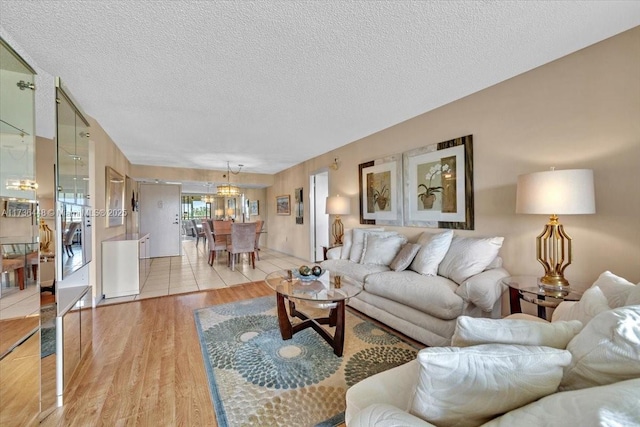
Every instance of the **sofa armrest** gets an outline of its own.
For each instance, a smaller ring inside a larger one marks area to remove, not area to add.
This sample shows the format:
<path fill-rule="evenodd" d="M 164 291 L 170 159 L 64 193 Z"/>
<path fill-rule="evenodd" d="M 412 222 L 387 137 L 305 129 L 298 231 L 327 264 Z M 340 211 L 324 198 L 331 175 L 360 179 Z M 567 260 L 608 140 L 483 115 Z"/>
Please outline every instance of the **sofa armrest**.
<path fill-rule="evenodd" d="M 327 260 L 335 259 L 339 259 L 341 258 L 342 246 L 337 246 L 327 250 L 326 254 Z"/>
<path fill-rule="evenodd" d="M 491 312 L 495 304 L 500 298 L 506 287 L 500 280 L 510 275 L 504 268 L 496 268 L 482 272 L 465 280 L 458 288 L 455 293 L 459 296 L 466 302 L 470 302 L 486 312 Z"/>
<path fill-rule="evenodd" d="M 409 362 L 366 378 L 350 387 L 346 393 L 346 403 L 345 418 L 346 424 L 350 426 L 350 420 L 367 407 L 376 404 L 384 404 L 403 409 L 407 409 L 411 403 L 417 382 L 420 366 L 418 361 L 415 359 Z"/>
<path fill-rule="evenodd" d="M 346 427 L 404 427 L 408 426 L 425 427 L 433 426 L 433 425 L 392 405 L 384 404 L 374 404 L 359 412 L 350 422 Z"/>
<path fill-rule="evenodd" d="M 554 310 L 552 314 L 551 320 L 552 322 L 556 320 L 557 318 L 562 317 L 562 314 L 569 310 L 572 306 L 578 303 L 578 301 L 562 301 Z"/>

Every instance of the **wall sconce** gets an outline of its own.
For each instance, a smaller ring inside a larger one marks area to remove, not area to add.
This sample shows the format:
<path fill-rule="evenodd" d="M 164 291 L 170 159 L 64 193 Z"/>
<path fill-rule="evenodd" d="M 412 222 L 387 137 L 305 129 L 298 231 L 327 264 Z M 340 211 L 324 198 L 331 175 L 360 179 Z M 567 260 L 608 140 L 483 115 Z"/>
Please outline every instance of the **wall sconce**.
<path fill-rule="evenodd" d="M 593 171 L 585 169 L 579 170 L 557 170 L 550 171 L 532 173 L 518 176 L 517 184 L 516 213 L 523 214 L 543 214 L 550 215 L 549 221 L 536 241 L 536 248 L 537 260 L 543 265 L 545 272 L 544 276 L 539 279 L 539 283 L 546 289 L 563 291 L 569 288 L 569 284 L 563 274 L 565 269 L 572 263 L 572 240 L 558 220 L 558 214 L 572 215 L 577 214 L 595 214 L 595 203 Z"/>
<path fill-rule="evenodd" d="M 330 169 L 334 170 L 334 171 L 339 169 L 339 165 L 338 160 L 337 158 L 334 158 L 334 161 L 329 166 Z"/>

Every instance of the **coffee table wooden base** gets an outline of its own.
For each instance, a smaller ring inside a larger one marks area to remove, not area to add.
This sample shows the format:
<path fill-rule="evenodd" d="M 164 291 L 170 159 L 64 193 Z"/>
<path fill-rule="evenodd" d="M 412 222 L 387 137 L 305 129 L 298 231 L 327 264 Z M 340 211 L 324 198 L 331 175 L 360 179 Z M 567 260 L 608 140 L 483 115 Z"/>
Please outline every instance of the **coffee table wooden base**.
<path fill-rule="evenodd" d="M 289 306 L 289 312 L 287 312 L 285 301 L 286 296 L 276 291 L 278 319 L 281 335 L 283 340 L 287 340 L 292 338 L 293 334 L 310 327 L 314 329 L 334 349 L 334 353 L 339 357 L 343 355 L 344 339 L 345 315 L 345 300 L 335 301 L 336 306 L 331 308 L 328 316 L 319 318 L 311 318 L 304 313 L 297 310 L 293 301 L 288 300 Z M 328 325 L 336 328 L 333 337 L 322 325 Z M 290 320 L 290 316 L 299 318 L 303 321 L 293 326 Z"/>

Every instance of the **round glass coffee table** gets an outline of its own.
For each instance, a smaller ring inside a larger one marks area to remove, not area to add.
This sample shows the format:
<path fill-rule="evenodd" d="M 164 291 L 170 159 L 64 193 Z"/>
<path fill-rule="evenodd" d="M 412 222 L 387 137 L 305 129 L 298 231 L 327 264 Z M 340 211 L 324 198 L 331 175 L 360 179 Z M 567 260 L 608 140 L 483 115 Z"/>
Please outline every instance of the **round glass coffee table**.
<path fill-rule="evenodd" d="M 348 299 L 359 294 L 362 290 L 358 283 L 345 276 L 341 276 L 336 286 L 336 278 L 327 271 L 320 278 L 304 279 L 298 278 L 292 270 L 280 270 L 268 274 L 264 280 L 276 293 L 278 318 L 281 335 L 283 340 L 291 339 L 293 334 L 310 327 L 331 345 L 336 355 L 342 357 L 344 342 L 345 314 L 345 306 Z M 327 317 L 311 317 L 295 308 L 298 301 L 307 303 L 316 308 L 330 309 Z M 335 328 L 333 336 L 322 325 L 327 325 Z M 302 319 L 300 323 L 292 325 L 290 317 Z M 287 312 L 285 300 L 288 301 L 289 311 Z"/>

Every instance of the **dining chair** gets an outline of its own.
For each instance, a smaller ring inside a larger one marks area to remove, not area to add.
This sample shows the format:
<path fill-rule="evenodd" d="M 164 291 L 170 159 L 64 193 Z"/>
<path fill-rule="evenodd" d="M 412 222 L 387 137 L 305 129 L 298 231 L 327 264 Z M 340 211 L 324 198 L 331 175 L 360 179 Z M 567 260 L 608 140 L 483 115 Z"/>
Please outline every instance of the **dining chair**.
<path fill-rule="evenodd" d="M 256 226 L 252 223 L 232 223 L 231 228 L 231 242 L 227 245 L 228 257 L 228 264 L 230 263 L 232 270 L 235 270 L 235 262 L 238 255 L 245 253 L 249 254 L 253 269 L 255 269 L 255 244 Z"/>
<path fill-rule="evenodd" d="M 216 252 L 222 250 L 227 250 L 226 238 L 220 238 L 216 239 L 211 229 L 210 225 L 208 221 L 203 221 L 203 228 L 208 245 L 209 249 L 209 254 L 208 261 L 209 265 L 213 265 L 215 261 Z"/>
<path fill-rule="evenodd" d="M 259 220 L 255 222 L 256 233 L 255 238 L 255 249 L 256 255 L 258 260 L 260 260 L 259 253 L 260 253 L 259 242 L 264 222 L 263 220 Z"/>
<path fill-rule="evenodd" d="M 194 219 L 192 219 L 193 237 L 196 237 L 196 248 L 198 245 L 199 239 L 201 238 L 205 239 L 206 237 L 202 228 L 203 227 L 198 227 L 197 221 Z"/>
<path fill-rule="evenodd" d="M 64 246 L 66 252 L 69 257 L 73 257 L 74 255 L 72 248 L 73 240 L 75 234 L 77 230 L 80 226 L 80 222 L 71 222 L 69 227 L 65 234 L 63 242 Z"/>
<path fill-rule="evenodd" d="M 230 243 L 231 227 L 232 222 L 230 221 L 218 220 L 213 220 L 213 230 L 214 238 L 218 238 L 221 242 Z"/>

